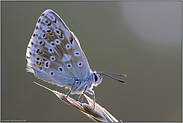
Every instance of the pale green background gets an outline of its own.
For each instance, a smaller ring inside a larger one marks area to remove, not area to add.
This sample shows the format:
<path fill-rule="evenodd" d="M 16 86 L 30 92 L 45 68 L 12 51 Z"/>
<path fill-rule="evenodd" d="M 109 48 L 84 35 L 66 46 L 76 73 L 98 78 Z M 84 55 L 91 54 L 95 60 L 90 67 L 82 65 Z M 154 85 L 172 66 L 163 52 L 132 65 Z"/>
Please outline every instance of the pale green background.
<path fill-rule="evenodd" d="M 125 121 L 181 121 L 181 2 L 2 2 L 1 15 L 1 37 L 2 59 L 1 110 L 1 120 L 8 120 L 44 121 L 91 121 L 90 119 L 72 107 L 65 104 L 61 101 L 52 93 L 34 84 L 33 81 L 38 82 L 58 91 L 66 93 L 66 89 L 56 87 L 37 79 L 30 73 L 26 73 L 26 62 L 25 55 L 27 45 L 35 27 L 38 18 L 45 9 L 51 8 L 61 16 L 68 26 L 77 36 L 93 70 L 101 71 L 101 70 L 119 73 L 124 73 L 128 76 L 125 78 L 126 84 L 122 84 L 104 76 L 103 82 L 96 88 L 94 88 L 97 102 L 105 108 L 118 119 Z M 76 95 L 71 97 L 77 98 Z"/>

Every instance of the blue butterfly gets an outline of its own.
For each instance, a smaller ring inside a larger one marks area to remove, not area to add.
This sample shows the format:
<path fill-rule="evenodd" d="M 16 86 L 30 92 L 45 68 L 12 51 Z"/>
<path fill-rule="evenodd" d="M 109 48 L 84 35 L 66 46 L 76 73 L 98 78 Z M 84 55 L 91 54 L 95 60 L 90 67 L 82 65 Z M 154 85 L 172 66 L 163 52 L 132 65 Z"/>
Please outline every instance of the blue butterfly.
<path fill-rule="evenodd" d="M 61 87 L 65 87 L 66 89 L 70 89 L 67 95 L 72 94 L 77 94 L 84 95 L 86 92 L 92 95 L 95 103 L 95 94 L 93 90 L 92 91 L 93 86 L 96 86 L 100 84 L 102 80 L 102 75 L 105 75 L 120 82 L 125 83 L 123 80 L 117 79 L 108 74 L 120 76 L 125 77 L 127 76 L 124 74 L 118 74 L 109 72 L 101 71 L 97 72 L 91 70 L 89 64 L 85 55 L 81 48 L 80 44 L 76 36 L 70 30 L 64 22 L 59 15 L 57 15 L 52 9 L 48 9 L 42 13 L 38 20 L 34 31 L 29 43 L 27 47 L 26 57 L 27 61 L 27 71 L 33 73 L 36 77 L 45 81 L 52 84 L 55 84 Z M 82 95 L 81 104 L 84 97 Z"/>

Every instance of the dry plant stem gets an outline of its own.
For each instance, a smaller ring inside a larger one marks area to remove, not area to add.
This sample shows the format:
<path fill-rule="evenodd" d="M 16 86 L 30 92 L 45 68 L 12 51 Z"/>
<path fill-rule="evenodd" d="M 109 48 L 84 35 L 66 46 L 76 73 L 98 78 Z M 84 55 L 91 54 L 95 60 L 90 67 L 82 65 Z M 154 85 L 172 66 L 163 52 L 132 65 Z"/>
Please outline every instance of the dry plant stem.
<path fill-rule="evenodd" d="M 95 108 L 93 108 L 94 106 L 93 100 L 86 95 L 84 95 L 87 101 L 88 101 L 88 105 L 87 103 L 82 103 L 82 106 L 81 103 L 78 101 L 77 101 L 74 99 L 66 95 L 61 93 L 54 90 L 52 90 L 36 82 L 33 82 L 36 84 L 52 92 L 60 99 L 69 105 L 72 106 L 80 111 L 93 120 L 97 122 L 119 122 L 115 117 L 111 115 L 108 111 L 101 106 L 95 102 Z"/>

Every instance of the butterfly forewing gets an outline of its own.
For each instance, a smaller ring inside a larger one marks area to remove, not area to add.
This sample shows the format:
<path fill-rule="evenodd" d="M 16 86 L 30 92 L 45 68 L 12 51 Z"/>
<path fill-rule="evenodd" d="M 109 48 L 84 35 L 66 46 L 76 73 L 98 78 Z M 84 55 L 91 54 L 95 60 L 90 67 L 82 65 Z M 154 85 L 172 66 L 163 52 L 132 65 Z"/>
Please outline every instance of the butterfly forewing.
<path fill-rule="evenodd" d="M 87 60 L 81 48 L 78 40 L 75 35 L 71 32 L 62 19 L 53 11 L 49 9 L 48 9 L 40 16 L 38 20 L 33 34 L 28 45 L 27 50 L 26 57 L 28 62 L 27 63 L 27 69 L 28 71 L 33 73 L 39 78 L 51 83 L 56 84 L 60 86 L 72 86 L 75 80 L 79 79 L 84 80 L 88 78 L 91 74 L 90 68 Z"/>

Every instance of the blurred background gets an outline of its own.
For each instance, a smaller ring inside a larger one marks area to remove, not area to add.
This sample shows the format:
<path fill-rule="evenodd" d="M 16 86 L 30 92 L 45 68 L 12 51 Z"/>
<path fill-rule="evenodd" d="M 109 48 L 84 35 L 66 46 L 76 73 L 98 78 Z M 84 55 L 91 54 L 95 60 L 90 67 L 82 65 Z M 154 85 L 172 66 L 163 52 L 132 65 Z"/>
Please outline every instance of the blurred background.
<path fill-rule="evenodd" d="M 26 72 L 26 48 L 35 27 L 38 18 L 42 12 L 49 8 L 52 9 L 61 16 L 70 29 L 78 38 L 89 62 L 92 70 L 103 71 L 107 71 L 126 74 L 127 78 L 121 78 L 126 81 L 126 84 L 122 84 L 109 78 L 104 76 L 103 81 L 98 87 L 93 87 L 96 94 L 96 101 L 110 112 L 113 116 L 126 122 L 145 121 L 155 122 L 170 121 L 172 122 L 181 121 L 181 104 L 181 91 L 182 87 L 181 82 L 181 53 L 182 49 L 181 38 L 181 2 L 1 2 L 1 34 L 2 68 L 1 91 L 1 120 L 21 120 L 33 122 L 34 121 L 93 121 L 72 107 L 67 105 L 60 100 L 52 93 L 34 84 L 33 81 L 35 81 L 59 92 L 66 93 L 68 90 L 54 86 L 36 78 L 33 74 Z M 70 96 L 77 99 L 77 95 Z"/>

